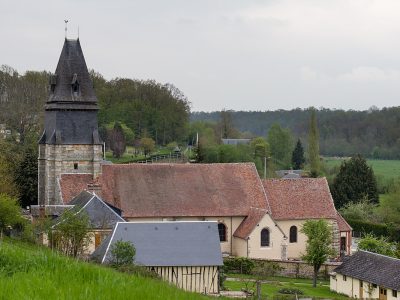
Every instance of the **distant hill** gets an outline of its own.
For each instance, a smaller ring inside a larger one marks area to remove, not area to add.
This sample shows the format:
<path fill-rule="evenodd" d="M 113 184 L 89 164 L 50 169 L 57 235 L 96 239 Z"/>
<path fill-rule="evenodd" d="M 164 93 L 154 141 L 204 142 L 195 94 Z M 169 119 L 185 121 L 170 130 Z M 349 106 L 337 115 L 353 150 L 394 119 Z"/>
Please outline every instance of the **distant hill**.
<path fill-rule="evenodd" d="M 400 107 L 390 107 L 392 108 L 375 109 L 371 109 L 367 111 L 346 111 L 342 110 L 320 109 L 317 112 L 320 137 L 320 150 L 322 155 L 337 156 L 349 156 L 356 153 L 360 153 L 367 157 L 385 159 L 400 159 Z M 290 128 L 295 138 L 300 137 L 306 145 L 307 143 L 308 125 L 310 112 L 309 109 L 292 109 L 294 110 L 260 111 L 231 111 L 233 122 L 236 128 L 243 132 L 249 132 L 257 136 L 266 136 L 270 127 L 274 123 L 278 123 L 284 127 Z M 191 122 L 198 121 L 213 121 L 217 122 L 219 118 L 219 112 L 192 112 L 190 118 Z"/>

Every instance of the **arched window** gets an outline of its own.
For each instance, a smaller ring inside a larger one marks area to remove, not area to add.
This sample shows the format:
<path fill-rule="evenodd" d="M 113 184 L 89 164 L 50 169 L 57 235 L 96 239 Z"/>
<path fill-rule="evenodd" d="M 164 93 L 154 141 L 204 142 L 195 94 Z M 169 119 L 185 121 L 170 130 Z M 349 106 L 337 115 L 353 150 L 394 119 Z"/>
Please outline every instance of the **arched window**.
<path fill-rule="evenodd" d="M 269 247 L 270 245 L 270 233 L 269 229 L 268 229 L 265 228 L 261 230 L 261 247 Z"/>
<path fill-rule="evenodd" d="M 218 223 L 218 228 L 220 241 L 222 242 L 227 241 L 226 231 L 226 227 L 225 224 L 221 223 Z"/>
<path fill-rule="evenodd" d="M 290 227 L 289 242 L 292 243 L 297 243 L 297 228 L 296 226 L 292 226 Z"/>

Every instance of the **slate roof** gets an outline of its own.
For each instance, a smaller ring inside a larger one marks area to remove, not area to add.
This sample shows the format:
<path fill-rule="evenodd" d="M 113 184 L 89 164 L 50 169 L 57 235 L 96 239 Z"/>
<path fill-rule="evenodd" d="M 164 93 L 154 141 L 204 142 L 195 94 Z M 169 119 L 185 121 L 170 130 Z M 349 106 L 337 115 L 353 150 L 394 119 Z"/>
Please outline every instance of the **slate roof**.
<path fill-rule="evenodd" d="M 92 259 L 104 263 L 108 263 L 111 257 L 110 250 L 111 245 L 120 240 L 132 242 L 136 249 L 135 262 L 137 264 L 147 266 L 219 266 L 223 265 L 218 230 L 216 222 L 145 222 L 141 223 L 135 222 L 118 223 L 115 227 L 113 232 L 95 251 L 92 255 Z"/>
<path fill-rule="evenodd" d="M 263 182 L 269 203 L 271 208 L 272 216 L 275 220 L 300 219 L 315 219 L 324 218 L 335 219 L 337 218 L 337 214 L 329 188 L 328 184 L 325 178 L 300 178 L 298 179 L 269 179 L 263 180 Z"/>
<path fill-rule="evenodd" d="M 55 82 L 54 92 L 50 93 L 46 108 L 49 109 L 53 107 L 59 108 L 61 106 L 54 106 L 54 103 L 58 103 L 62 105 L 67 105 L 66 108 L 71 109 L 77 108 L 81 105 L 85 105 L 86 108 L 93 109 L 97 109 L 97 99 L 94 91 L 93 86 L 87 67 L 79 39 L 75 40 L 65 39 L 64 44 L 59 59 L 55 73 Z M 79 89 L 80 91 L 77 97 L 71 93 L 71 86 L 74 80 L 79 83 Z"/>
<path fill-rule="evenodd" d="M 103 201 L 97 195 L 87 191 L 82 191 L 80 194 L 71 200 L 70 205 L 73 205 L 73 210 L 79 214 L 85 212 L 89 218 L 90 224 L 92 229 L 108 229 L 113 228 L 116 223 L 121 222 L 125 222 L 123 218 L 120 216 L 110 207 Z M 59 223 L 62 217 L 61 216 L 53 220 L 53 226 Z"/>
<path fill-rule="evenodd" d="M 50 94 L 48 100 L 45 105 L 45 127 L 39 143 L 44 144 L 102 144 L 98 131 L 97 114 L 98 107 L 97 100 L 86 64 L 79 40 L 71 40 L 65 39 L 64 45 L 59 60 L 55 73 L 50 79 Z M 73 84 L 77 84 L 79 87 L 76 93 L 73 90 Z"/>
<path fill-rule="evenodd" d="M 140 164 L 118 165 L 102 165 L 102 174 L 99 180 L 102 190 L 102 198 L 107 202 L 121 209 L 125 218 L 140 217 L 169 217 L 192 216 L 247 216 L 251 207 L 268 210 L 268 204 L 262 184 L 254 164 L 250 163 L 239 163 L 235 164 Z M 60 184 L 64 203 L 68 203 L 70 197 L 82 189 L 82 185 L 89 183 L 90 179 L 83 176 L 78 177 L 68 174 L 61 176 Z"/>
<path fill-rule="evenodd" d="M 400 290 L 400 260 L 386 256 L 361 250 L 351 256 L 347 257 L 340 266 L 334 269 L 334 272 L 361 280 L 394 290 Z"/>

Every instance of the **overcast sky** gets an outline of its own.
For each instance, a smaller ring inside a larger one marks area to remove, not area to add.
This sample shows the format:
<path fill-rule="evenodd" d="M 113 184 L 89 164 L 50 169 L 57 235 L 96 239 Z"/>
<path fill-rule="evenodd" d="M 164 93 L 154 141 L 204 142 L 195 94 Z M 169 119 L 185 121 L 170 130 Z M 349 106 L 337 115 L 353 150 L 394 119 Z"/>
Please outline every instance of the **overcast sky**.
<path fill-rule="evenodd" d="M 79 25 L 81 43 L 88 67 L 100 72 L 106 78 L 125 77 L 141 79 L 154 79 L 160 82 L 174 84 L 188 97 L 194 111 L 227 109 L 242 110 L 268 110 L 302 108 L 311 106 L 363 110 L 375 105 L 379 107 L 400 105 L 400 0 L 277 0 L 255 1 L 181 0 L 137 1 L 69 0 L 65 1 L 45 0 L 26 1 L 14 0 L 0 0 L 0 64 L 10 65 L 22 73 L 27 70 L 48 70 L 54 72 L 64 39 L 64 19 L 68 19 L 68 38 L 76 38 Z"/>

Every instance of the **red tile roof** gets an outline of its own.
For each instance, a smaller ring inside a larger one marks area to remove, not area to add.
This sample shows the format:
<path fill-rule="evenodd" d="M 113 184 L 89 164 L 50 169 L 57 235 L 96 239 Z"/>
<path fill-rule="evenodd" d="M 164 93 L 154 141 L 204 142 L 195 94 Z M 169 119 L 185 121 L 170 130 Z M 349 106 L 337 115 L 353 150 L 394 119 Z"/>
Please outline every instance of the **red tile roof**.
<path fill-rule="evenodd" d="M 351 227 L 341 215 L 337 211 L 337 216 L 336 221 L 337 219 L 338 228 L 340 232 L 347 231 L 351 231 L 352 229 Z"/>
<path fill-rule="evenodd" d="M 102 198 L 109 203 L 121 209 L 124 217 L 168 217 L 191 216 L 247 216 L 251 207 L 267 210 L 268 207 L 263 186 L 253 163 L 233 163 L 231 164 L 140 164 L 118 165 L 103 165 L 100 181 L 102 188 Z M 62 175 L 61 186 L 64 202 L 68 202 L 71 196 L 85 188 L 78 185 L 81 179 L 71 180 L 69 176 Z M 76 191 L 72 192 L 70 188 L 75 186 L 72 181 L 76 182 Z"/>
<path fill-rule="evenodd" d="M 242 222 L 236 230 L 233 235 L 236 237 L 240 238 L 245 239 L 249 236 L 256 226 L 267 213 L 268 212 L 264 209 L 251 208 L 248 215 Z"/>
<path fill-rule="evenodd" d="M 330 193 L 328 184 L 325 178 L 301 178 L 299 179 L 271 179 L 263 180 L 263 182 L 272 213 L 272 217 L 276 220 L 325 218 L 336 219 L 337 213 Z"/>
<path fill-rule="evenodd" d="M 82 191 L 87 189 L 87 185 L 93 180 L 93 176 L 90 174 L 62 174 L 59 182 L 61 190 L 61 194 L 64 204 L 68 204 L 70 200 L 82 192 Z"/>

